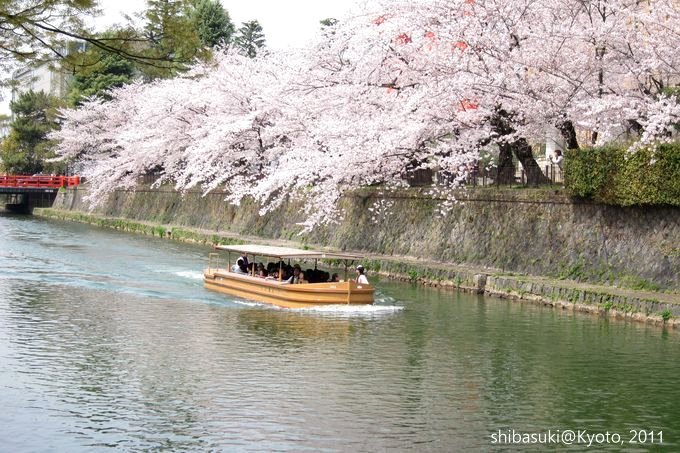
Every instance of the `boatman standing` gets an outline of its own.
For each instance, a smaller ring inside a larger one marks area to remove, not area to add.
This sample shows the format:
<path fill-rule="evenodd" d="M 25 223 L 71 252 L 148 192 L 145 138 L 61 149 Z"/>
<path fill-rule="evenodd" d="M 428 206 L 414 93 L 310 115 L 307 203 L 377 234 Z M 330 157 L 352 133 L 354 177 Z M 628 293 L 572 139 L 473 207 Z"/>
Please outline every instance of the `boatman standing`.
<path fill-rule="evenodd" d="M 369 283 L 365 274 L 365 269 L 362 265 L 358 265 L 356 269 L 357 276 L 356 279 L 356 283 L 359 284 L 366 284 L 368 285 Z"/>

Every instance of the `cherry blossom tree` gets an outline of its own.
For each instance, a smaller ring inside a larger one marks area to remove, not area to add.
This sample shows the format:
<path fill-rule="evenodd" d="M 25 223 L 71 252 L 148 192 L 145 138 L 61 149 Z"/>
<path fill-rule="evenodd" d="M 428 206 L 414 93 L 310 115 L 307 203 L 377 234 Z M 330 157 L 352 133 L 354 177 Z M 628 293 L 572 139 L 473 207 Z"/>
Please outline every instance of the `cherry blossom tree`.
<path fill-rule="evenodd" d="M 200 65 L 184 76 L 147 84 L 137 83 L 112 91 L 112 102 L 92 100 L 77 110 L 64 111 L 65 123 L 58 135 L 61 141 L 62 157 L 76 158 L 85 166 L 84 170 L 93 183 L 93 199 L 98 199 L 107 192 L 118 187 L 134 187 L 139 176 L 159 166 L 163 168 L 161 183 L 171 180 L 181 190 L 201 184 L 207 191 L 235 178 L 256 175 L 257 160 L 270 161 L 269 156 L 261 156 L 257 153 L 264 150 L 262 129 L 276 112 L 276 106 L 269 101 L 270 91 L 277 91 L 279 75 L 262 62 L 243 58 L 236 55 L 224 55 L 213 65 Z"/>
<path fill-rule="evenodd" d="M 525 168 L 530 179 L 540 183 L 540 175 L 530 152 L 528 141 L 540 142 L 549 126 L 558 126 L 571 148 L 578 147 L 576 127 L 592 131 L 592 144 L 620 139 L 632 128 L 639 133 L 654 110 L 677 103 L 664 101 L 663 89 L 679 79 L 678 26 L 680 22 L 676 1 L 654 1 L 652 5 L 629 1 L 493 1 L 456 0 L 423 4 L 385 2 L 375 13 L 374 25 L 384 31 L 382 42 L 393 36 L 391 51 L 394 57 L 381 65 L 381 69 L 392 69 L 393 82 L 410 86 L 403 76 L 417 70 L 428 83 L 445 80 L 449 88 L 439 99 L 460 99 L 461 108 L 475 107 L 484 110 L 475 118 L 481 121 L 472 127 L 488 129 L 487 140 L 500 148 L 500 167 L 514 153 Z M 677 120 L 677 116 L 667 115 L 663 134 L 652 134 L 652 141 L 665 135 Z M 430 105 L 430 109 L 446 112 L 445 108 Z M 369 68 L 372 74 L 385 74 Z"/>
<path fill-rule="evenodd" d="M 261 204 L 263 214 L 291 197 L 304 197 L 308 208 L 306 228 L 338 218 L 337 201 L 345 191 L 366 185 L 402 186 L 407 169 L 435 168 L 463 178 L 470 163 L 478 158 L 480 150 L 491 148 L 499 151 L 500 179 L 514 153 L 534 183 L 542 179 L 528 143 L 541 142 L 548 127 L 558 127 L 571 147 L 579 147 L 577 130 L 591 130 L 591 141 L 598 144 L 625 139 L 632 149 L 668 139 L 680 116 L 677 99 L 663 94 L 679 78 L 680 18 L 672 0 L 658 0 L 651 4 L 622 0 L 424 0 L 420 2 L 376 0 L 354 15 L 326 28 L 314 48 L 292 52 L 269 52 L 251 59 L 231 53 L 217 55 L 213 63 L 199 65 L 183 77 L 146 84 L 135 84 L 112 91 L 112 102 L 90 101 L 77 110 L 65 111 L 63 128 L 57 133 L 63 158 L 80 160 L 92 185 L 91 200 L 97 200 L 118 187 L 134 188 L 140 175 L 158 167 L 163 169 L 160 183 L 171 182 L 179 191 L 197 187 L 206 192 L 225 186 L 228 201 L 237 203 L 249 196 Z"/>

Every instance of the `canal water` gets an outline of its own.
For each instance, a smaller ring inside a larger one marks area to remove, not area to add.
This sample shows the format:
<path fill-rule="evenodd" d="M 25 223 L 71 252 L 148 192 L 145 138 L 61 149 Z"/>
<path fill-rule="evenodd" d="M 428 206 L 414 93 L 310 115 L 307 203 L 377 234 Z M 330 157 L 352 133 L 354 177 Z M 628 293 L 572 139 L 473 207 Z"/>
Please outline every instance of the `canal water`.
<path fill-rule="evenodd" d="M 314 310 L 284 310 L 233 299 L 202 289 L 201 274 L 209 249 L 80 225 L 27 217 L 0 215 L 0 450 L 5 451 L 355 451 L 414 450 L 418 451 L 523 450 L 528 446 L 508 445 L 521 435 L 586 430 L 586 435 L 620 435 L 619 445 L 592 443 L 595 450 L 647 450 L 652 439 L 671 450 L 680 450 L 680 336 L 676 331 L 564 312 L 528 304 L 380 281 L 376 305 L 362 308 L 337 307 Z M 629 444 L 634 432 L 644 430 L 647 444 Z"/>

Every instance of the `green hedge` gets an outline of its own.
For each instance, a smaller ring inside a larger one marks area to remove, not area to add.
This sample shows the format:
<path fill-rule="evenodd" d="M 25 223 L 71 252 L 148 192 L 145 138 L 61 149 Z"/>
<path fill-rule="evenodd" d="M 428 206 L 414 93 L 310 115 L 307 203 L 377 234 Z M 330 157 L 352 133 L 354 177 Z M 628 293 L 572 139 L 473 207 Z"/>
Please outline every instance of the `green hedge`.
<path fill-rule="evenodd" d="M 659 145 L 654 152 L 648 149 L 643 149 L 630 155 L 625 148 L 607 147 L 576 150 L 569 150 L 565 157 L 565 185 L 572 195 L 591 199 L 603 203 L 622 206 L 639 205 L 661 205 L 680 206 L 680 143 Z"/>

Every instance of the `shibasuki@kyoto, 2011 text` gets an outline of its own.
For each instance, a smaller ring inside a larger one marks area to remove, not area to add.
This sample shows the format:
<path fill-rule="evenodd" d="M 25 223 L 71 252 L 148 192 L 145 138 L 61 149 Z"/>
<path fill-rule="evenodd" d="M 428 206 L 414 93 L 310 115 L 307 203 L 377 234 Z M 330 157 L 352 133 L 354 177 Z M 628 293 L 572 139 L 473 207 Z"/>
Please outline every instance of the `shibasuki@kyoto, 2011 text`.
<path fill-rule="evenodd" d="M 490 434 L 491 444 L 496 445 L 530 445 L 534 444 L 545 445 L 580 445 L 588 447 L 611 444 L 618 445 L 631 444 L 648 445 L 655 444 L 659 445 L 663 444 L 663 431 L 650 429 L 631 429 L 620 433 L 607 431 L 597 432 L 586 429 L 552 429 L 530 432 L 513 429 L 500 429 Z"/>

